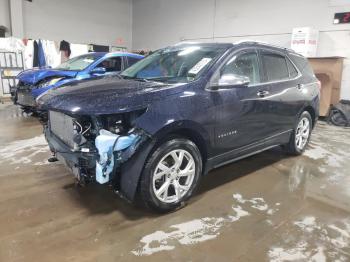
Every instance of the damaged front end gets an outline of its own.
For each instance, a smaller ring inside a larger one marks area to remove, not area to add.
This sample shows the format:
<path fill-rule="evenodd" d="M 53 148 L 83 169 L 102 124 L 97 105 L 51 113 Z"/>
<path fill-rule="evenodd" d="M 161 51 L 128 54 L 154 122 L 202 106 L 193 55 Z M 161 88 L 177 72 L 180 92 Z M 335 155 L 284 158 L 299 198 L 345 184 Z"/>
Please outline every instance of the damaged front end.
<path fill-rule="evenodd" d="M 150 136 L 146 132 L 139 128 L 135 127 L 134 120 L 144 112 L 144 109 L 139 111 L 112 115 L 96 116 L 81 116 L 69 115 L 54 111 L 49 111 L 47 124 L 44 127 L 45 136 L 48 142 L 54 157 L 63 162 L 71 169 L 80 184 L 84 184 L 95 181 L 101 184 L 109 184 L 113 186 L 116 191 L 120 191 L 121 175 L 124 166 L 146 142 L 150 140 Z"/>

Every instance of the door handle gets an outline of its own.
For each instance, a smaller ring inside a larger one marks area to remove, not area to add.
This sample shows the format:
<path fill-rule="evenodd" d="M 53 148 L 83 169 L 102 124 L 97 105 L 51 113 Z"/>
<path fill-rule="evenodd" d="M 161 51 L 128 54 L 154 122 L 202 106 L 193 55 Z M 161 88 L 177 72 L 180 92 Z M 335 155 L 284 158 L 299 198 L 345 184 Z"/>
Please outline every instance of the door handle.
<path fill-rule="evenodd" d="M 299 90 L 303 89 L 304 85 L 302 84 L 297 84 L 297 89 Z"/>
<path fill-rule="evenodd" d="M 264 97 L 269 94 L 269 91 L 263 90 L 262 91 L 258 91 L 257 94 L 259 97 Z"/>

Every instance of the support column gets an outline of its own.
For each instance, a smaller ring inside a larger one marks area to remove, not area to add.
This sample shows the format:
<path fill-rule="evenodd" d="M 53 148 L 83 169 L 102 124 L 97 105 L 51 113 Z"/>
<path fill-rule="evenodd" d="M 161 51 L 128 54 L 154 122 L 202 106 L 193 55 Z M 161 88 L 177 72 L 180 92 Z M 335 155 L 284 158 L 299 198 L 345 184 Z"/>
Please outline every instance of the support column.
<path fill-rule="evenodd" d="M 13 37 L 22 38 L 24 37 L 24 32 L 23 13 L 23 0 L 10 0 L 10 9 L 11 27 L 12 35 Z"/>

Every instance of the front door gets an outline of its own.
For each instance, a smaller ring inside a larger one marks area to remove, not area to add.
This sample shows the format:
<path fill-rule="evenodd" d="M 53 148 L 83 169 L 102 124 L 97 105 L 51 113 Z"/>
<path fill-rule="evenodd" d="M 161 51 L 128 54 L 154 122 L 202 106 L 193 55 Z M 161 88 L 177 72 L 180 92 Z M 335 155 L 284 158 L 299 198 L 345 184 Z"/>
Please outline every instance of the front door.
<path fill-rule="evenodd" d="M 94 76 L 107 75 L 111 75 L 116 74 L 122 71 L 123 69 L 123 61 L 122 57 L 118 56 L 116 57 L 111 57 L 106 59 L 102 61 L 97 65 L 96 64 L 96 68 L 98 68 L 100 67 L 105 69 L 105 73 L 101 74 L 97 74 Z"/>
<path fill-rule="evenodd" d="M 262 84 L 262 72 L 258 54 L 255 49 L 250 49 L 234 54 L 220 70 L 220 76 L 227 74 L 231 74 L 245 76 L 251 80 L 249 86 L 241 86 L 224 89 L 220 89 L 216 92 L 212 92 L 212 96 L 216 99 L 215 103 L 217 106 L 217 123 L 215 131 L 216 147 L 219 153 L 223 153 L 247 146 L 248 149 L 252 144 L 263 143 L 264 138 L 268 136 L 270 132 L 269 120 L 266 114 L 269 109 L 269 105 L 266 99 L 269 95 L 268 85 Z"/>

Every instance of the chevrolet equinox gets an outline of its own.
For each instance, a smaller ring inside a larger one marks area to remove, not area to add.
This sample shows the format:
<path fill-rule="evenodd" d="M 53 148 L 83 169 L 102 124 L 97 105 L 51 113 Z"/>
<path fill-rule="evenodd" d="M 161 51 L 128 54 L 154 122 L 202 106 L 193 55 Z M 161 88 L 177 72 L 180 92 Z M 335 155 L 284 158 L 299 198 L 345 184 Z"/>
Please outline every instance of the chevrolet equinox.
<path fill-rule="evenodd" d="M 48 120 L 44 127 L 44 133 L 53 154 L 51 161 L 61 160 L 69 167 L 80 183 L 95 182 L 112 185 L 116 192 L 128 200 L 133 201 L 137 193 L 147 206 L 163 213 L 181 207 L 194 194 L 202 176 L 212 169 L 280 145 L 288 152 L 295 155 L 302 154 L 309 141 L 311 132 L 318 117 L 320 84 L 309 65 L 306 58 L 288 49 L 255 42 L 235 43 L 182 43 L 159 50 L 125 70 L 118 76 L 109 76 L 94 80 L 79 81 L 48 92 L 36 101 L 43 110 L 48 110 Z"/>

